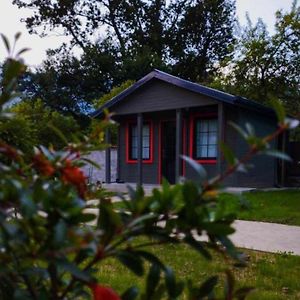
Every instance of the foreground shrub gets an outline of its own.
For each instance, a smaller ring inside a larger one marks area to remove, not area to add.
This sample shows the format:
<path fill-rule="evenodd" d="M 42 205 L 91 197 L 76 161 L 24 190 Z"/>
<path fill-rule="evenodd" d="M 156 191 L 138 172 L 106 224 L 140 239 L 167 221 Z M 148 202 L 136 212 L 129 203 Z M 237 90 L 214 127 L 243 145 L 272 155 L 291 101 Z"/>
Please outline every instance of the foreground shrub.
<path fill-rule="evenodd" d="M 288 128 L 291 123 L 284 122 L 284 112 L 278 107 L 280 123 L 277 131 L 264 138 L 254 137 L 251 128 L 247 131 L 239 130 L 250 145 L 248 154 L 242 159 L 236 159 L 229 149 L 223 146 L 223 150 L 229 166 L 226 172 L 211 180 L 208 179 L 204 169 L 190 158 L 183 158 L 197 171 L 198 177 L 196 182 L 184 181 L 172 187 L 165 181 L 160 190 L 154 189 L 151 196 L 145 196 L 143 188 L 129 189 L 129 200 L 122 199 L 125 209 L 115 210 L 108 193 L 100 189 L 96 194 L 99 202 L 96 207 L 88 204 L 85 199 L 88 193 L 86 180 L 80 168 L 86 161 L 84 157 L 93 147 L 88 138 L 81 142 L 69 145 L 62 151 L 57 151 L 43 147 L 36 148 L 31 156 L 25 160 L 22 151 L 0 140 L 0 299 L 87 299 L 91 297 L 98 300 L 137 299 L 178 299 L 182 294 L 185 287 L 188 291 L 188 299 L 216 299 L 214 290 L 219 280 L 217 276 L 210 277 L 201 286 L 177 279 L 172 269 L 162 263 L 159 258 L 145 249 L 156 245 L 184 243 L 197 250 L 201 258 L 211 260 L 216 252 L 223 254 L 224 258 L 238 266 L 245 266 L 243 255 L 236 250 L 229 237 L 234 231 L 232 226 L 235 216 L 226 213 L 216 200 L 219 186 L 224 178 L 239 169 L 244 169 L 252 155 L 265 152 L 281 158 L 288 158 L 283 154 L 269 150 L 269 142 Z M 133 286 L 128 288 L 121 297 L 112 290 L 97 282 L 96 273 L 106 258 L 113 258 L 119 261 L 138 276 L 145 276 L 145 291 L 139 291 Z M 4 74 L 0 104 L 4 104 L 13 97 L 18 75 L 24 71 L 25 67 L 18 56 L 14 59 L 9 57 L 4 66 Z M 234 284 L 233 275 L 228 269 L 226 276 L 224 299 L 244 299 L 253 288 L 247 287 L 236 289 Z M 99 125 L 97 136 L 102 136 L 109 118 Z M 92 207 L 97 209 L 94 214 L 87 209 Z M 1 119 L 10 117 L 1 112 Z M 5 39 L 8 50 L 10 50 L 9 42 Z M 207 238 L 205 242 L 198 237 Z"/>

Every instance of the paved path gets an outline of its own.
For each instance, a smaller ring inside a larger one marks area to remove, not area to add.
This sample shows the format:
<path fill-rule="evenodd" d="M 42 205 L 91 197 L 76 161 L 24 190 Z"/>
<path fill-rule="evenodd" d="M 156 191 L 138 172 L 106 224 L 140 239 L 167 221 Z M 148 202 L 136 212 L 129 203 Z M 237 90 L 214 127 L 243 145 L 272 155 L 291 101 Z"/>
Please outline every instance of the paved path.
<path fill-rule="evenodd" d="M 233 235 L 230 236 L 232 240 L 237 247 L 256 250 L 276 253 L 277 252 L 285 252 L 290 253 L 296 255 L 300 255 L 300 226 L 294 226 L 278 224 L 274 223 L 260 222 L 248 221 L 236 220 L 234 224 L 236 231 Z M 96 204 L 99 200 L 91 200 L 89 204 Z M 90 212 L 97 213 L 96 209 L 86 209 Z M 202 240 L 207 238 L 201 237 Z M 120 199 L 115 199 L 113 200 L 117 201 Z"/>
<path fill-rule="evenodd" d="M 272 223 L 260 222 L 245 221 L 237 220 L 234 225 L 236 232 L 231 236 L 232 240 L 236 246 L 244 248 L 257 250 L 269 252 L 289 252 L 296 255 L 300 255 L 300 226 L 292 226 Z"/>
<path fill-rule="evenodd" d="M 127 193 L 128 191 L 128 186 L 130 186 L 134 188 L 136 188 L 136 184 L 134 183 L 113 183 L 109 184 L 103 184 L 103 187 L 108 190 L 113 192 L 120 193 Z M 234 194 L 240 194 L 244 192 L 255 190 L 255 188 L 248 187 L 250 188 L 245 187 L 241 188 L 242 187 L 228 187 L 224 188 L 223 192 L 226 192 Z M 144 190 L 147 195 L 151 194 L 152 190 L 155 188 L 160 188 L 161 186 L 162 185 L 154 184 L 144 184 L 143 186 Z"/>

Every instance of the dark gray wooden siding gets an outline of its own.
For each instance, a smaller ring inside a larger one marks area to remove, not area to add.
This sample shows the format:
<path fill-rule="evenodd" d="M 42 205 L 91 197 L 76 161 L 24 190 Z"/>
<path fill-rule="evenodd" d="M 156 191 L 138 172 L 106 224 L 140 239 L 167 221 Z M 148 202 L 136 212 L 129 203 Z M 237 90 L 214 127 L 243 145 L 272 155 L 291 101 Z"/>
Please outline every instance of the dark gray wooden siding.
<path fill-rule="evenodd" d="M 136 91 L 114 107 L 113 110 L 117 115 L 123 115 L 136 113 L 143 112 L 147 112 L 160 111 L 181 108 L 203 106 L 207 105 L 216 104 L 217 102 L 209 97 L 203 96 L 169 84 L 160 80 L 154 79 L 143 86 L 143 87 Z"/>
<path fill-rule="evenodd" d="M 275 131 L 277 126 L 275 118 L 269 118 L 259 113 L 239 108 L 226 106 L 225 142 L 231 147 L 238 158 L 242 157 L 247 153 L 249 149 L 248 145 L 237 132 L 228 122 L 231 121 L 244 128 L 247 122 L 255 128 L 256 136 L 265 136 Z M 229 186 L 252 187 L 271 187 L 275 185 L 277 180 L 276 175 L 277 168 L 276 167 L 276 159 L 265 155 L 256 155 L 250 162 L 251 167 L 246 173 L 240 172 L 235 173 L 225 180 L 225 185 Z M 272 141 L 272 147 L 275 147 L 276 141 Z M 221 167 L 225 168 L 226 166 L 224 161 Z"/>

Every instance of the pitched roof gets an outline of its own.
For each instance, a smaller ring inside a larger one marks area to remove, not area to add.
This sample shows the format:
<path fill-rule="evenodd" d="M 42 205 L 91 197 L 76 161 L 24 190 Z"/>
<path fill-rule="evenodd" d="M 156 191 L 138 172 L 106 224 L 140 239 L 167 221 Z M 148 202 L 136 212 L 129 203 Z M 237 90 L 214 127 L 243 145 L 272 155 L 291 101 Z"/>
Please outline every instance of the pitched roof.
<path fill-rule="evenodd" d="M 96 117 L 102 114 L 105 109 L 109 109 L 122 101 L 128 96 L 148 82 L 153 79 L 158 79 L 184 89 L 203 95 L 210 97 L 218 101 L 251 109 L 257 110 L 263 113 L 270 114 L 274 114 L 274 111 L 272 109 L 254 101 L 243 98 L 245 97 L 236 96 L 192 82 L 155 69 L 131 86 L 110 100 L 97 110 L 91 114 L 92 117 Z"/>

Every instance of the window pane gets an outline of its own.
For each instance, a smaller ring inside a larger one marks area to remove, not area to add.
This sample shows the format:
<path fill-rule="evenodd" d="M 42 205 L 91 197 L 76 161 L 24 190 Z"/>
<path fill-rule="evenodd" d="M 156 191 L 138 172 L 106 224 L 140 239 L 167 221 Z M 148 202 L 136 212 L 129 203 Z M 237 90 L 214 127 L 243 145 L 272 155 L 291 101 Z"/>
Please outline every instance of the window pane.
<path fill-rule="evenodd" d="M 130 134 L 129 138 L 130 146 L 130 159 L 132 159 L 136 160 L 138 157 L 138 135 L 137 124 L 133 124 L 131 125 L 130 126 Z M 150 125 L 148 124 L 144 124 L 143 127 L 142 134 L 143 142 L 143 146 L 142 153 L 143 159 L 150 159 Z"/>
<path fill-rule="evenodd" d="M 197 147 L 197 149 L 196 154 L 197 158 L 202 158 L 200 157 L 205 158 L 207 157 L 207 146 L 201 146 Z"/>
<path fill-rule="evenodd" d="M 150 152 L 148 147 L 144 148 L 143 149 L 143 159 L 149 159 L 150 157 L 149 152 Z"/>
<path fill-rule="evenodd" d="M 217 157 L 218 141 L 218 122 L 216 118 L 211 119 L 200 119 L 196 120 L 195 125 L 195 131 L 194 136 L 195 140 L 194 144 L 195 150 L 195 155 L 197 159 L 206 158 L 213 158 Z"/>
<path fill-rule="evenodd" d="M 208 144 L 212 145 L 210 144 L 217 144 L 217 133 L 215 132 L 210 132 L 208 142 Z"/>
<path fill-rule="evenodd" d="M 149 147 L 150 146 L 149 143 L 149 137 L 143 137 L 143 147 Z"/>
<path fill-rule="evenodd" d="M 198 146 L 196 148 L 196 158 L 200 158 L 201 156 L 201 148 L 202 147 Z"/>
<path fill-rule="evenodd" d="M 137 137 L 132 137 L 131 144 L 132 142 L 132 147 L 137 147 Z"/>
<path fill-rule="evenodd" d="M 150 134 L 149 125 L 144 125 L 143 128 L 143 136 L 149 136 Z"/>
<path fill-rule="evenodd" d="M 216 157 L 217 155 L 217 146 L 215 145 L 211 146 L 209 146 L 208 149 L 208 157 Z"/>
<path fill-rule="evenodd" d="M 208 133 L 201 133 L 199 139 L 200 137 L 200 144 L 203 145 L 207 145 L 208 143 Z"/>
<path fill-rule="evenodd" d="M 133 147 L 131 153 L 131 159 L 137 159 L 137 148 L 135 147 Z"/>

